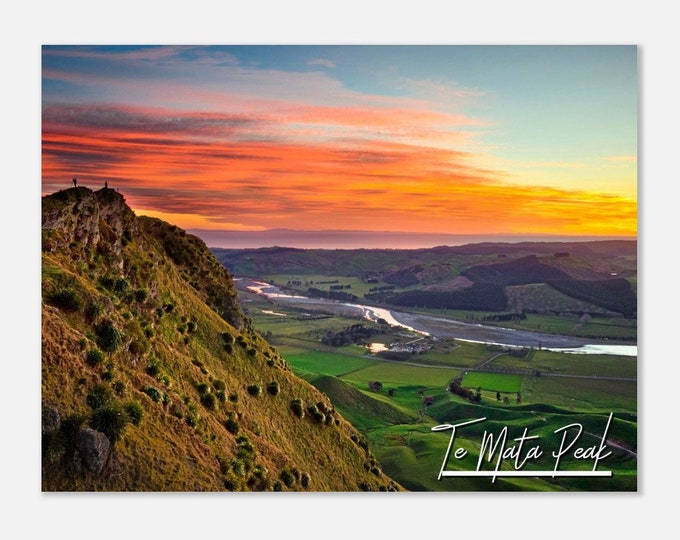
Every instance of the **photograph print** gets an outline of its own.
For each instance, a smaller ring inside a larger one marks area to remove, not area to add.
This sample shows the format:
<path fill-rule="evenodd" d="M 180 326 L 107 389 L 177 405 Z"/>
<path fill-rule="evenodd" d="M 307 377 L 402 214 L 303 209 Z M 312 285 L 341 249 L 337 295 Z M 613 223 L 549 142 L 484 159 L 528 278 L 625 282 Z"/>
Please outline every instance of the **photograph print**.
<path fill-rule="evenodd" d="M 638 50 L 637 45 L 41 45 L 41 491 L 50 492 L 638 492 L 638 239 Z"/>

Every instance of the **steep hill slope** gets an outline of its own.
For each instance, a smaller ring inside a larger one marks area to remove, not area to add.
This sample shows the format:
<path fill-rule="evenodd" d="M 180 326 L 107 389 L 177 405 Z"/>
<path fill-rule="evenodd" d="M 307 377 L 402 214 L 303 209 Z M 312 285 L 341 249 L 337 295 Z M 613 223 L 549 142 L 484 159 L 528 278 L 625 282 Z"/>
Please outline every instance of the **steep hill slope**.
<path fill-rule="evenodd" d="M 42 197 L 42 490 L 47 491 L 150 491 L 298 490 L 319 491 L 399 490 L 403 489 L 382 473 L 364 438 L 336 411 L 327 396 L 294 375 L 280 355 L 260 336 L 238 307 L 230 272 L 212 256 L 201 240 L 176 227 L 156 219 L 135 216 L 120 194 L 108 188 L 97 191 L 79 187 Z"/>

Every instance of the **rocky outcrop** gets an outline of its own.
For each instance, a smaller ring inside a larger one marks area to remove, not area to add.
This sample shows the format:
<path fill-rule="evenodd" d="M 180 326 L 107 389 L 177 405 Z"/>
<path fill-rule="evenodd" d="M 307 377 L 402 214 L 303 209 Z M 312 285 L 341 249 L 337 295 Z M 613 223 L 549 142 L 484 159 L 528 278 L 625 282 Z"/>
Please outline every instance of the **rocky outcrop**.
<path fill-rule="evenodd" d="M 62 191 L 43 199 L 42 219 L 43 241 L 43 249 L 49 252 L 67 248 L 76 253 L 95 252 L 104 253 L 110 257 L 110 264 L 114 267 L 123 268 L 122 252 L 123 242 L 137 232 L 138 228 L 134 214 L 126 204 L 124 197 L 114 190 L 106 187 L 96 192 L 82 186 Z"/>
<path fill-rule="evenodd" d="M 107 437 L 102 433 L 89 428 L 84 428 L 78 431 L 75 441 L 76 459 L 79 459 L 84 468 L 93 473 L 98 474 L 101 472 L 109 456 L 111 449 L 111 444 Z"/>
<path fill-rule="evenodd" d="M 60 422 L 60 415 L 56 407 L 50 406 L 44 406 L 42 412 L 42 433 L 44 434 L 52 432 L 58 429 Z"/>

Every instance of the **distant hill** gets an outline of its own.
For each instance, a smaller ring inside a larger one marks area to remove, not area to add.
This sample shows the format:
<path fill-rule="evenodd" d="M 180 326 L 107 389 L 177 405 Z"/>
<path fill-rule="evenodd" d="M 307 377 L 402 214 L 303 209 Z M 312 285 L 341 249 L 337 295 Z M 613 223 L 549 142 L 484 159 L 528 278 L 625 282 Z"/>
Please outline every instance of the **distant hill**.
<path fill-rule="evenodd" d="M 157 219 L 136 216 L 119 193 L 109 189 L 94 191 L 78 186 L 42 198 L 42 491 L 390 491 L 403 489 L 383 473 L 361 434 L 342 417 L 328 397 L 294 374 L 279 353 L 264 340 L 238 306 L 231 274 L 209 251 L 202 240 L 177 227 Z"/>
<path fill-rule="evenodd" d="M 488 243 L 418 249 L 305 249 L 282 247 L 247 249 L 210 248 L 211 252 L 237 276 L 256 277 L 269 274 L 281 274 L 334 275 L 340 272 L 349 276 L 360 276 L 371 273 L 387 274 L 416 274 L 424 271 L 433 265 L 461 272 L 475 265 L 507 262 L 533 256 L 537 261 L 561 269 L 570 277 L 579 278 L 578 272 L 586 272 L 591 277 L 607 278 L 613 271 L 620 277 L 631 277 L 636 274 L 637 240 L 623 241 L 552 242 Z"/>
<path fill-rule="evenodd" d="M 442 246 L 426 249 L 380 249 L 332 250 L 284 248 L 236 249 L 211 248 L 212 254 L 238 276 L 259 278 L 270 275 L 310 275 L 345 276 L 370 279 L 391 285 L 391 289 L 366 295 L 364 300 L 392 306 L 493 311 L 516 309 L 519 303 L 532 311 L 542 311 L 543 307 L 532 299 L 533 285 L 547 284 L 555 292 L 548 298 L 544 289 L 540 298 L 549 300 L 550 310 L 558 312 L 562 310 L 635 317 L 637 312 L 637 240 L 604 240 L 602 241 L 490 243 L 471 244 L 460 246 Z"/>

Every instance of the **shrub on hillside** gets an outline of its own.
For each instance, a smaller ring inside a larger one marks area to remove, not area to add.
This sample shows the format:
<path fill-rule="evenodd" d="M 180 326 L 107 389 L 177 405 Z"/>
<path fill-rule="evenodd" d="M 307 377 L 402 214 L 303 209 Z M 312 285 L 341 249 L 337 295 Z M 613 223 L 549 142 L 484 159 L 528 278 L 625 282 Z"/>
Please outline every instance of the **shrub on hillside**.
<path fill-rule="evenodd" d="M 87 307 L 85 311 L 86 317 L 91 321 L 96 321 L 99 317 L 103 311 L 103 307 L 101 303 L 97 302 L 91 302 Z"/>
<path fill-rule="evenodd" d="M 79 311 L 82 307 L 82 301 L 78 293 L 72 288 L 68 287 L 66 288 L 61 288 L 49 295 L 47 299 L 50 304 L 65 311 Z"/>
<path fill-rule="evenodd" d="M 122 343 L 123 337 L 121 333 L 111 320 L 105 320 L 98 324 L 95 328 L 98 346 L 105 352 L 115 352 Z"/>
<path fill-rule="evenodd" d="M 292 470 L 286 468 L 281 471 L 279 476 L 281 481 L 287 486 L 285 487 L 291 488 L 296 482 L 296 477 Z"/>
<path fill-rule="evenodd" d="M 320 411 L 317 405 L 311 405 L 307 407 L 307 410 L 314 419 L 315 420 L 320 423 L 324 423 L 326 419 L 326 417 L 324 413 Z"/>
<path fill-rule="evenodd" d="M 148 386 L 143 389 L 143 392 L 147 394 L 154 402 L 160 402 L 162 397 L 162 396 L 159 390 L 153 387 L 149 386 Z"/>
<path fill-rule="evenodd" d="M 105 384 L 97 384 L 88 395 L 86 399 L 89 406 L 93 409 L 97 409 L 107 405 L 114 401 L 114 396 L 110 387 Z"/>
<path fill-rule="evenodd" d="M 98 348 L 94 348 L 89 350 L 86 355 L 87 362 L 90 366 L 94 366 L 98 365 L 102 363 L 104 359 L 104 355 L 102 351 Z"/>
<path fill-rule="evenodd" d="M 129 418 L 124 408 L 119 403 L 109 403 L 95 410 L 90 419 L 89 424 L 92 428 L 105 434 L 110 441 L 114 443 L 120 439 L 129 421 Z"/>
<path fill-rule="evenodd" d="M 225 422 L 225 428 L 231 433 L 236 435 L 239 431 L 239 426 L 238 422 L 233 414 L 234 413 L 230 413 Z"/>
<path fill-rule="evenodd" d="M 267 385 L 267 389 L 268 393 L 274 396 L 278 395 L 279 391 L 280 393 L 280 388 L 278 382 L 274 381 L 272 382 L 271 382 Z"/>
<path fill-rule="evenodd" d="M 292 400 L 290 404 L 290 408 L 293 413 L 299 418 L 303 418 L 305 414 L 304 409 L 304 404 L 303 400 L 297 398 Z"/>
<path fill-rule="evenodd" d="M 205 394 L 201 395 L 200 400 L 201 404 L 205 407 L 210 410 L 216 410 L 216 398 L 214 394 L 210 393 Z"/>
<path fill-rule="evenodd" d="M 132 401 L 125 404 L 124 408 L 130 422 L 134 425 L 139 425 L 143 417 L 144 411 L 141 405 L 136 402 Z"/>

